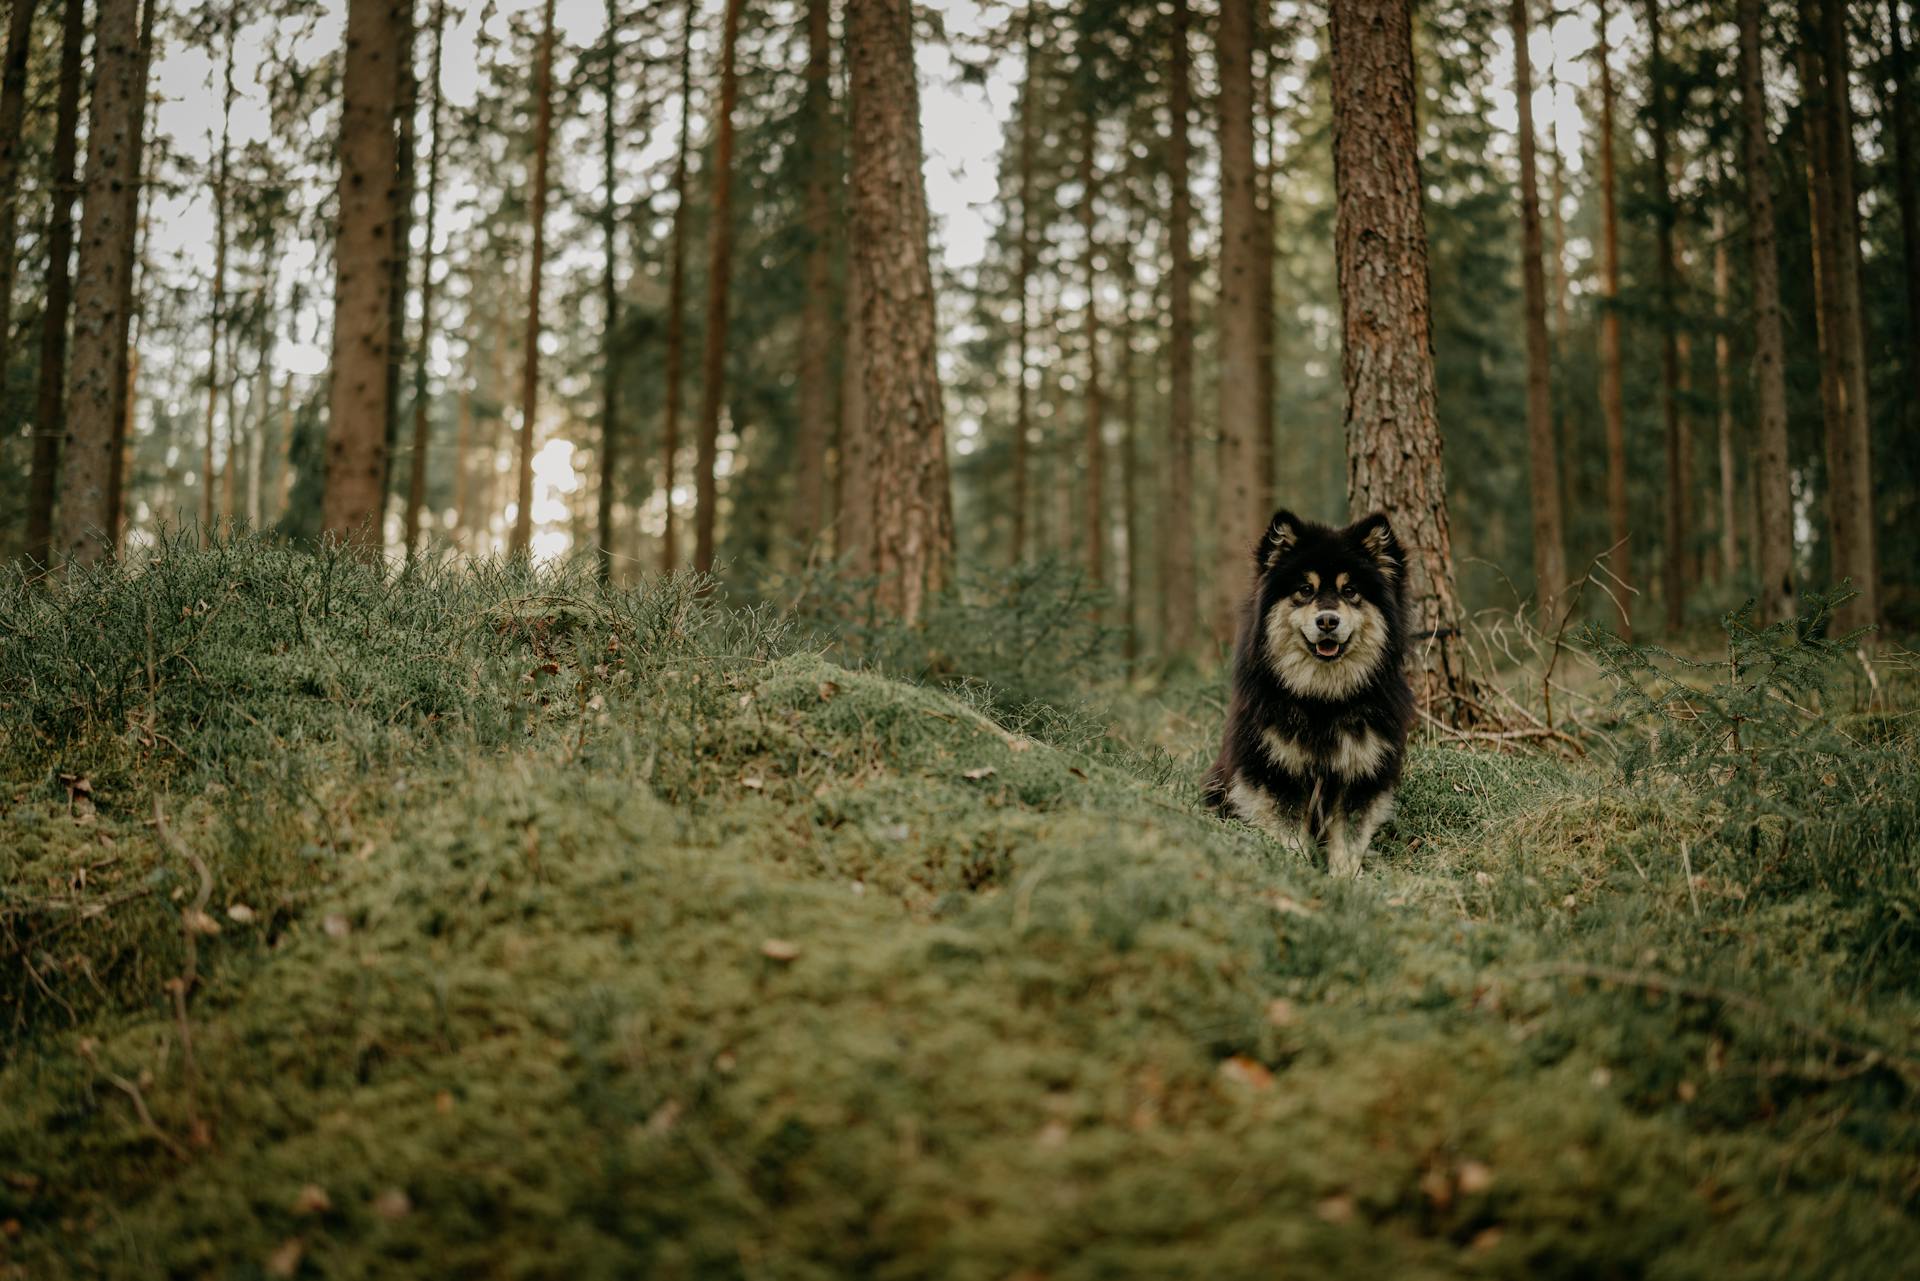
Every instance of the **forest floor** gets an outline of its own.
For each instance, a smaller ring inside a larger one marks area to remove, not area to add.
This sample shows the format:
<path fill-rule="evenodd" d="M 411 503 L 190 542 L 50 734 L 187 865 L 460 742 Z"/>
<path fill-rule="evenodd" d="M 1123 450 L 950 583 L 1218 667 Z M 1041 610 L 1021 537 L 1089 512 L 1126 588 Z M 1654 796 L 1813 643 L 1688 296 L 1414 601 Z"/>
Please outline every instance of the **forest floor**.
<path fill-rule="evenodd" d="M 772 615 L 705 604 L 684 581 L 602 593 L 582 574 L 434 570 L 404 576 L 245 542 L 47 587 L 0 587 L 0 1277 L 1086 1277 L 1421 1276 L 1892 1277 L 1920 1256 L 1920 776 L 1916 684 L 1897 662 L 1870 703 L 1846 673 L 1743 726 L 1742 753 L 1634 764 L 1648 726 L 1598 717 L 1574 750 L 1424 739 L 1364 878 L 1344 884 L 1198 805 L 1220 697 L 1207 681 L 1104 687 L 1080 707 L 1018 708 L 974 683 L 918 683 L 835 664 Z"/>

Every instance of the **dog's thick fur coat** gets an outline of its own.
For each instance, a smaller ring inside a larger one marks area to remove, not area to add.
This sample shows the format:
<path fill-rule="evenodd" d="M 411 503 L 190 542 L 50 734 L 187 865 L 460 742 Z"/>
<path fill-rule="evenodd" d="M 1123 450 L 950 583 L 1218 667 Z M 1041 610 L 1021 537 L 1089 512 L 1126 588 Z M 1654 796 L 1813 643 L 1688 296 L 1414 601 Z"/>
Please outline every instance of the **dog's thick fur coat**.
<path fill-rule="evenodd" d="M 1241 621 L 1222 748 L 1205 784 L 1208 803 L 1306 851 L 1324 840 L 1332 874 L 1356 876 L 1375 830 L 1390 816 L 1413 713 L 1412 691 L 1404 673 L 1405 557 L 1385 515 L 1376 513 L 1341 530 L 1306 521 L 1284 510 L 1276 513 L 1255 549 L 1256 581 Z"/>

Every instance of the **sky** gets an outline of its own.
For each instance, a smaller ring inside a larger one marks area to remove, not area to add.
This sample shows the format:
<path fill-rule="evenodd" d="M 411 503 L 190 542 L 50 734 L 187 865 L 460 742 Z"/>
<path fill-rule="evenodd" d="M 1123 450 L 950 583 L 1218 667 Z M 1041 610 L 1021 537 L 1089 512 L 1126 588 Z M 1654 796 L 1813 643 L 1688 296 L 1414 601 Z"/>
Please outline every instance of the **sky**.
<path fill-rule="evenodd" d="M 934 220 L 934 252 L 952 274 L 963 276 L 982 259 L 990 236 L 1000 147 L 1015 104 L 1019 67 L 1009 59 L 988 67 L 986 76 L 965 79 L 945 46 L 925 41 L 918 50 L 927 193 Z M 221 129 L 219 63 L 210 53 L 178 38 L 166 40 L 155 65 L 156 126 L 193 171 L 208 165 Z M 1535 120 L 1543 138 L 1557 122 L 1568 169 L 1578 171 L 1583 124 L 1577 101 L 1588 83 L 1593 28 L 1584 14 L 1564 14 L 1550 30 L 1535 29 L 1530 43 L 1535 67 Z M 187 182 L 182 190 L 159 197 L 152 206 L 148 255 L 176 282 L 210 277 L 214 236 L 211 200 L 204 183 Z M 533 10 L 539 0 L 501 0 L 496 6 L 465 6 L 448 18 L 442 88 L 450 106 L 472 104 L 480 77 L 475 46 L 484 20 L 496 37 L 504 35 L 511 15 Z M 236 102 L 231 127 L 234 147 L 267 139 L 266 88 L 261 84 L 266 27 L 257 23 L 243 30 L 236 48 Z M 569 444 L 553 439 L 537 458 L 536 517 L 542 522 L 541 550 L 564 549 L 565 495 L 576 485 Z M 286 370 L 306 378 L 323 374 L 328 358 L 323 288 L 312 315 L 297 318 L 278 355 Z M 662 168 L 671 156 L 678 130 L 678 105 L 670 102 L 645 136 L 631 138 L 624 164 L 633 173 Z M 557 0 L 556 23 L 562 44 L 579 48 L 599 39 L 605 24 L 605 0 Z M 934 0 L 921 8 L 938 15 L 949 36 L 964 42 L 1004 15 L 1004 9 L 975 0 Z M 340 43 L 345 0 L 326 0 L 295 46 L 301 61 L 309 63 Z M 322 273 L 325 260 L 318 245 L 288 243 L 280 260 L 282 286 Z M 1494 125 L 1509 132 L 1516 126 L 1512 92 L 1494 91 Z M 432 359 L 442 373 L 452 365 L 453 345 L 442 335 Z M 440 249 L 461 233 L 457 217 L 441 215 Z M 1512 62 L 1505 30 L 1496 33 L 1496 65 Z M 695 67 L 711 62 L 712 50 L 695 42 Z M 1631 15 L 1616 14 L 1620 39 L 1626 39 Z M 204 352 L 181 355 L 204 368 Z M 1549 89 L 1549 67 L 1558 81 L 1558 97 Z M 424 71 L 427 44 L 424 34 L 419 47 Z M 441 209 L 457 208 L 457 200 L 442 200 Z"/>

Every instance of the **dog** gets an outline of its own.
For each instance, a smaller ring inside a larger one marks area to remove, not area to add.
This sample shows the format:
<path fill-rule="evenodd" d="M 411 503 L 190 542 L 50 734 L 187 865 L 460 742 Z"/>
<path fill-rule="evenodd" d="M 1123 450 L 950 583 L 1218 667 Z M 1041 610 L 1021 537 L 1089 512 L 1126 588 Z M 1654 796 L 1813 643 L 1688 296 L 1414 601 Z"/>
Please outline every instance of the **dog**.
<path fill-rule="evenodd" d="M 1206 798 L 1214 809 L 1252 824 L 1305 854 L 1324 841 L 1332 875 L 1357 877 L 1374 833 L 1391 816 L 1415 702 L 1404 670 L 1406 559 L 1386 516 L 1377 512 L 1339 530 L 1280 511 L 1275 514 L 1255 548 L 1256 580 L 1242 616 L 1234 660 L 1231 697 L 1219 756 L 1206 779 Z"/>

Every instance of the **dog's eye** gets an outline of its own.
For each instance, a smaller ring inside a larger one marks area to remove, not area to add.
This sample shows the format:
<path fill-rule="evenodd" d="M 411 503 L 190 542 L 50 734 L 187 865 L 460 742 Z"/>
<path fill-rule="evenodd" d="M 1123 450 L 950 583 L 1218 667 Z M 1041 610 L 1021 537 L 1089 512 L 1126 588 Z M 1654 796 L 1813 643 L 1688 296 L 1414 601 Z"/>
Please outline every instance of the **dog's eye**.
<path fill-rule="evenodd" d="M 1313 596 L 1314 592 L 1311 585 L 1303 583 L 1294 590 L 1293 597 L 1297 602 L 1305 602 Z"/>
<path fill-rule="evenodd" d="M 1341 589 L 1341 594 L 1343 598 L 1350 602 L 1358 602 L 1360 594 L 1355 586 L 1350 584 L 1345 586 Z"/>

